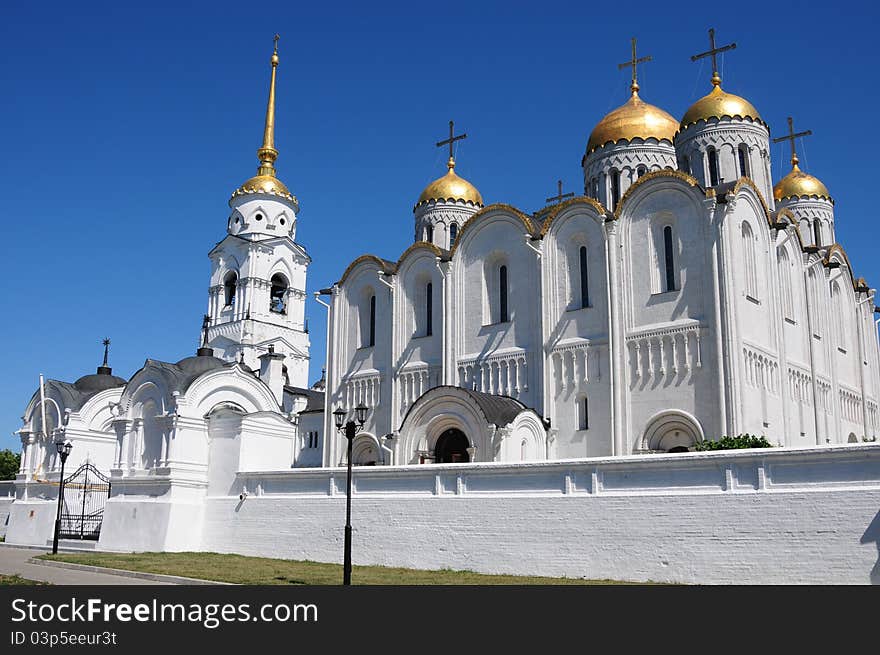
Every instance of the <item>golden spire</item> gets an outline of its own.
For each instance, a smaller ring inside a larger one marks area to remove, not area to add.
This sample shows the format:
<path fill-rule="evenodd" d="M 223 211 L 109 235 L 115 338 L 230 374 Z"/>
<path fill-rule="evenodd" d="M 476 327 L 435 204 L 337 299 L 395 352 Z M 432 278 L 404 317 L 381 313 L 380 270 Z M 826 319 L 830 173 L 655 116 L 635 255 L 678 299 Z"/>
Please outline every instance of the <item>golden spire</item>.
<path fill-rule="evenodd" d="M 794 132 L 792 117 L 788 117 L 787 121 L 788 121 L 789 132 L 787 135 L 773 139 L 773 143 L 778 143 L 784 141 L 789 141 L 791 150 L 791 160 L 792 168 L 797 170 L 798 166 L 799 160 L 796 154 L 795 143 L 795 139 L 799 137 L 808 136 L 812 134 L 811 130 L 808 130 L 797 133 Z"/>
<path fill-rule="evenodd" d="M 632 56 L 630 61 L 619 64 L 617 69 L 621 70 L 627 67 L 632 67 L 632 77 L 631 90 L 633 96 L 638 96 L 639 87 L 637 80 L 637 64 L 652 61 L 652 56 L 646 56 L 641 58 L 637 58 L 636 49 L 636 39 L 634 36 L 631 40 L 632 48 Z"/>
<path fill-rule="evenodd" d="M 715 44 L 715 32 L 713 28 L 709 28 L 710 50 L 696 55 L 691 56 L 691 60 L 695 62 L 700 59 L 711 56 L 712 60 L 713 74 L 711 81 L 714 87 L 719 87 L 721 83 L 721 79 L 718 72 L 717 61 L 717 55 L 722 52 L 736 48 L 736 42 L 717 48 Z"/>
<path fill-rule="evenodd" d="M 271 59 L 272 72 L 266 114 L 263 143 L 257 152 L 260 163 L 258 170 L 258 175 L 264 175 L 275 176 L 274 162 L 277 158 L 278 152 L 274 147 L 275 90 L 276 80 L 276 71 L 279 60 L 277 52 L 277 45 L 280 37 L 277 33 L 274 37 L 274 50 Z"/>

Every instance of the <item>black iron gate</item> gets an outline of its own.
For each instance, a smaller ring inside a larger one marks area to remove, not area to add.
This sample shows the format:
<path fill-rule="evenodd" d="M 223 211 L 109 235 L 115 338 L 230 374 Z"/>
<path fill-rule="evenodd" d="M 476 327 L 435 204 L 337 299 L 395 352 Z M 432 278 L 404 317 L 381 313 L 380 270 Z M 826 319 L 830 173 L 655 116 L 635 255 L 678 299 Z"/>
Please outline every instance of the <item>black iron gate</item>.
<path fill-rule="evenodd" d="M 98 540 L 100 533 L 105 504 L 110 492 L 110 480 L 91 464 L 85 463 L 64 481 L 63 498 L 59 538 L 68 538 Z"/>

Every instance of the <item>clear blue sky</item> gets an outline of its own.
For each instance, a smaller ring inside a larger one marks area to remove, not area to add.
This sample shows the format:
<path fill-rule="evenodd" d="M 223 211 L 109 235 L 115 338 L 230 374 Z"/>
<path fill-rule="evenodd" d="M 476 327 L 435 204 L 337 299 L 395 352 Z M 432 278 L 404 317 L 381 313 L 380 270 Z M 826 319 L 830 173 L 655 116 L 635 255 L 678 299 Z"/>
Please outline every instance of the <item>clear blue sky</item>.
<path fill-rule="evenodd" d="M 705 6 L 695 11 L 668 3 L 397 3 L 145 3 L 138 9 L 126 3 L 41 3 L 8 4 L 0 22 L 0 136 L 4 234 L 0 247 L 6 272 L 2 288 L 5 361 L 0 389 L 0 447 L 20 448 L 13 432 L 41 374 L 71 382 L 100 364 L 101 338 L 110 335 L 113 372 L 129 378 L 149 357 L 173 362 L 194 352 L 207 299 L 210 248 L 224 236 L 230 192 L 255 172 L 265 106 L 273 33 L 281 33 L 276 128 L 279 176 L 301 201 L 297 238 L 314 258 L 308 274 L 313 380 L 319 377 L 325 350 L 325 312 L 310 293 L 338 279 L 349 261 L 366 251 L 395 260 L 412 240 L 412 207 L 424 185 L 444 172 L 444 155 L 432 144 L 445 136 L 450 118 L 470 136 L 459 144 L 457 171 L 478 186 L 486 202 L 506 202 L 530 212 L 540 208 L 560 177 L 568 190 L 582 192 L 580 162 L 589 132 L 605 113 L 626 101 L 629 78 L 616 65 L 630 57 L 630 37 L 637 36 L 641 53 L 654 56 L 640 74 L 643 98 L 678 117 L 709 88 L 710 65 L 689 62 L 689 55 L 707 50 L 707 29 L 715 26 L 720 43 L 738 43 L 723 59 L 724 89 L 748 97 L 779 137 L 793 114 L 796 128 L 814 131 L 800 148 L 802 167 L 824 181 L 836 200 L 837 233 L 859 275 L 880 286 L 875 198 L 878 153 L 876 7 L 865 3 L 766 3 Z M 775 179 L 788 172 L 788 153 L 781 144 L 772 147 Z"/>

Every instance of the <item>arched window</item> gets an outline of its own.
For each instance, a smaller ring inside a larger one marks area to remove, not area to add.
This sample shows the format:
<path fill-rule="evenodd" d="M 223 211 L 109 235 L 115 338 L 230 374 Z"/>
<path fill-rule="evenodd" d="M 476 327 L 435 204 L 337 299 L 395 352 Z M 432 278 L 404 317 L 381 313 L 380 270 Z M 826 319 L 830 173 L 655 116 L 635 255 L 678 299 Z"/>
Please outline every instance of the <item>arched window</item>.
<path fill-rule="evenodd" d="M 580 284 L 580 308 L 586 308 L 590 306 L 589 299 L 588 277 L 587 258 L 587 249 L 584 245 L 579 248 L 579 262 Z"/>
<path fill-rule="evenodd" d="M 782 305 L 783 317 L 794 322 L 793 298 L 791 267 L 789 256 L 786 248 L 782 247 L 778 249 L 778 279 L 780 287 Z"/>
<path fill-rule="evenodd" d="M 647 168 L 644 166 L 639 166 L 637 169 L 637 177 L 640 178 L 647 173 Z"/>
<path fill-rule="evenodd" d="M 755 239 L 753 233 L 749 224 L 744 221 L 741 226 L 743 258 L 743 271 L 745 282 L 745 287 L 746 295 L 754 300 L 758 299 L 756 262 L 755 257 Z"/>
<path fill-rule="evenodd" d="M 610 209 L 614 209 L 619 201 L 620 197 L 620 172 L 613 168 L 610 173 L 610 186 L 611 202 Z"/>
<path fill-rule="evenodd" d="M 740 176 L 745 177 L 749 176 L 748 165 L 747 166 L 748 158 L 748 148 L 745 144 L 741 144 L 737 149 L 739 168 Z"/>
<path fill-rule="evenodd" d="M 456 239 L 458 230 L 458 226 L 456 223 L 452 223 L 449 228 L 449 244 L 451 248 L 454 243 Z"/>
<path fill-rule="evenodd" d="M 587 396 L 583 396 L 577 400 L 577 408 L 578 430 L 589 430 L 589 405 Z"/>
<path fill-rule="evenodd" d="M 814 219 L 813 223 L 814 239 L 814 245 L 818 246 L 822 245 L 821 231 L 821 227 L 819 219 Z"/>
<path fill-rule="evenodd" d="M 288 283 L 285 277 L 281 273 L 277 273 L 271 277 L 270 304 L 270 312 L 286 314 L 286 298 L 288 287 Z"/>
<path fill-rule="evenodd" d="M 425 308 L 426 324 L 425 336 L 432 336 L 433 303 L 433 290 L 432 283 L 428 282 L 426 286 L 426 303 Z"/>
<path fill-rule="evenodd" d="M 665 286 L 664 291 L 674 291 L 676 288 L 675 282 L 674 257 L 674 244 L 672 226 L 665 226 L 663 230 L 664 252 L 664 256 Z"/>
<path fill-rule="evenodd" d="M 713 147 L 707 150 L 710 186 L 715 186 L 719 184 L 718 157 L 717 152 Z"/>
<path fill-rule="evenodd" d="M 499 322 L 503 323 L 508 321 L 508 287 L 507 266 L 501 265 L 499 272 Z"/>
<path fill-rule="evenodd" d="M 598 199 L 599 195 L 599 181 L 598 177 L 594 177 L 592 181 L 592 194 L 595 199 Z"/>
<path fill-rule="evenodd" d="M 235 298 L 237 285 L 237 273 L 231 271 L 226 274 L 224 281 L 224 289 L 225 307 L 233 306 Z"/>
<path fill-rule="evenodd" d="M 425 240 L 430 243 L 433 243 L 433 239 L 434 231 L 433 226 L 430 225 L 426 227 L 426 233 Z"/>

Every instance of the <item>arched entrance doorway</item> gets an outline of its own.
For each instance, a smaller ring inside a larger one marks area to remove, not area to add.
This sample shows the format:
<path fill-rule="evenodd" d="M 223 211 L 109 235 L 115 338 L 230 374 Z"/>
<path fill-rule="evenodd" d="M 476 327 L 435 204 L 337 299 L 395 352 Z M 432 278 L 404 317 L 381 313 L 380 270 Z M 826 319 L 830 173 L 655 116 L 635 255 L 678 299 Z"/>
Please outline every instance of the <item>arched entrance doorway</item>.
<path fill-rule="evenodd" d="M 467 450 L 470 446 L 469 440 L 461 430 L 455 428 L 451 428 L 442 433 L 437 440 L 434 450 L 435 454 L 434 462 L 439 463 L 465 463 L 470 461 L 470 456 Z"/>

